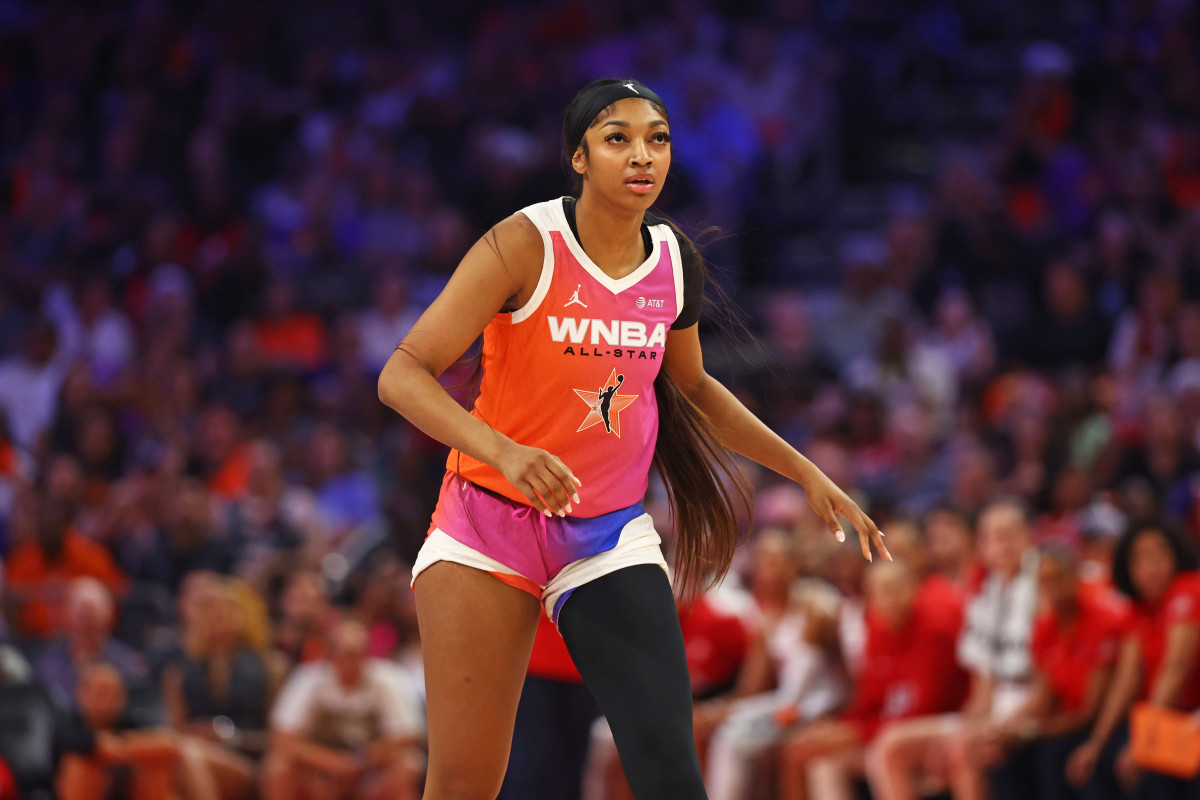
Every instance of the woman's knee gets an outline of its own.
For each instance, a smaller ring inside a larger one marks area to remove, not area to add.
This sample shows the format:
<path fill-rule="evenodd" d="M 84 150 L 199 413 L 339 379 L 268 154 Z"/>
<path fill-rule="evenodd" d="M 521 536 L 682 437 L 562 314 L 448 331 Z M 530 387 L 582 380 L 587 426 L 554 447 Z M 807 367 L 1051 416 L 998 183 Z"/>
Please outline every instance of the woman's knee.
<path fill-rule="evenodd" d="M 471 763 L 464 761 L 458 761 L 448 764 L 430 765 L 427 773 L 424 800 L 495 800 L 502 786 L 505 770 L 503 766 L 498 769 L 477 763 Z"/>

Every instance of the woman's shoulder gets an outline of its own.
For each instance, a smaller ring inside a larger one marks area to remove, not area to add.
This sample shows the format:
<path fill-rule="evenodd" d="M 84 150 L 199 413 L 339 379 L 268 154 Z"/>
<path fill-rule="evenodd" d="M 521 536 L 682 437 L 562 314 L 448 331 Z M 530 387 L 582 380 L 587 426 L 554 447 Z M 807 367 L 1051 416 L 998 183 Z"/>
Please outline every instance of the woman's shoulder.
<path fill-rule="evenodd" d="M 543 235 L 540 228 L 531 214 L 531 207 L 516 212 L 494 224 L 484 236 L 484 240 L 504 263 L 509 266 L 520 263 L 541 265 L 544 253 Z"/>

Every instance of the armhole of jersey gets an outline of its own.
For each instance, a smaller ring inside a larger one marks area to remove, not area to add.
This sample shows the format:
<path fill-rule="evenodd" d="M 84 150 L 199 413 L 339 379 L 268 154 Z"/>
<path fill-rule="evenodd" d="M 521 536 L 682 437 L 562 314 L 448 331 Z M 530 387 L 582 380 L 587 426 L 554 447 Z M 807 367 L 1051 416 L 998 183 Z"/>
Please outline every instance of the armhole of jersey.
<path fill-rule="evenodd" d="M 543 206 L 539 205 L 521 210 L 537 228 L 542 239 L 544 250 L 543 262 L 538 282 L 533 293 L 525 305 L 511 313 L 511 323 L 516 324 L 527 319 L 538 309 L 548 293 L 552 281 L 554 266 L 554 248 L 543 214 Z"/>
<path fill-rule="evenodd" d="M 684 276 L 682 260 L 678 237 L 675 232 L 670 226 L 665 225 L 661 227 L 666 231 L 668 248 L 670 253 L 675 287 L 676 307 L 676 320 L 683 311 L 685 294 L 684 287 Z"/>

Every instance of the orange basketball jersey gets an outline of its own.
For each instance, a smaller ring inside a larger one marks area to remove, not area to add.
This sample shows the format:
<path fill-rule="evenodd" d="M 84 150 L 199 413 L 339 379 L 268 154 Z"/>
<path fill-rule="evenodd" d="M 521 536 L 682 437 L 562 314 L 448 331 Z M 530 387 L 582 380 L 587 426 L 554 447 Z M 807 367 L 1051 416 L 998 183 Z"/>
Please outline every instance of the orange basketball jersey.
<path fill-rule="evenodd" d="M 573 234 L 560 198 L 521 210 L 541 232 L 545 253 L 539 281 L 530 300 L 515 312 L 498 314 L 484 329 L 481 392 L 471 413 L 520 444 L 542 448 L 561 458 L 582 483 L 580 504 L 574 506 L 573 516 L 594 517 L 640 502 L 645 493 L 659 423 L 653 384 L 661 365 L 668 332 L 684 305 L 684 280 L 679 241 L 672 228 L 647 215 L 650 255 L 636 270 L 621 279 L 611 278 L 590 260 Z M 452 449 L 447 466 L 475 484 L 522 503 L 529 501 L 495 469 Z"/>

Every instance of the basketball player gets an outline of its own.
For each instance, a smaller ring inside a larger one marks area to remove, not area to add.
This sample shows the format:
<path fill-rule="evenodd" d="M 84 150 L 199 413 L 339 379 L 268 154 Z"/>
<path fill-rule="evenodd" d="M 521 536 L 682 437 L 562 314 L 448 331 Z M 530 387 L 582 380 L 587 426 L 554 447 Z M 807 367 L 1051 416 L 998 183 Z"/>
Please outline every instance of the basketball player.
<path fill-rule="evenodd" d="M 844 539 L 838 513 L 853 524 L 868 559 L 871 541 L 889 559 L 878 529 L 844 492 L 755 417 L 704 369 L 697 327 L 704 277 L 704 265 L 690 240 L 648 211 L 663 188 L 672 157 L 667 109 L 657 95 L 637 81 L 601 80 L 582 89 L 568 109 L 564 125 L 565 155 L 579 180 L 579 195 L 533 205 L 498 223 L 467 253 L 446 287 L 394 352 L 378 380 L 381 399 L 426 433 L 453 448 L 432 525 L 412 571 L 427 679 L 429 760 L 425 800 L 493 800 L 501 784 L 525 669 L 541 609 L 557 624 L 580 672 L 609 720 L 629 782 L 638 800 L 697 800 L 705 797 L 693 739 L 687 664 L 660 539 L 641 504 L 652 462 L 664 478 L 676 523 L 678 584 L 690 588 L 725 574 L 736 544 L 735 499 L 721 473 L 731 466 L 729 447 L 802 485 L 813 507 L 840 541 Z M 462 409 L 436 380 L 483 333 L 482 389 L 471 413 Z"/>

